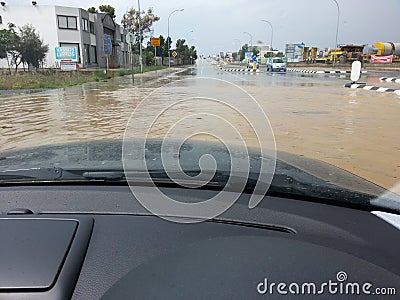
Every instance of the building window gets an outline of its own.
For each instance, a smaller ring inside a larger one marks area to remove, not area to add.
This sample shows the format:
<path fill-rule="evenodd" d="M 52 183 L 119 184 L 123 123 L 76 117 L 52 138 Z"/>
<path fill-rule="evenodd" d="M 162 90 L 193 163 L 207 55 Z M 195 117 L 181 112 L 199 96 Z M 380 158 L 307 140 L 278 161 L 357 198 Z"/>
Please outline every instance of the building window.
<path fill-rule="evenodd" d="M 94 22 L 90 22 L 89 25 L 90 29 L 90 33 L 95 34 L 95 26 Z"/>
<path fill-rule="evenodd" d="M 82 27 L 83 31 L 89 32 L 89 20 L 84 18 L 82 20 Z"/>
<path fill-rule="evenodd" d="M 77 18 L 73 16 L 58 16 L 58 27 L 61 29 L 77 29 Z"/>
<path fill-rule="evenodd" d="M 0 16 L 0 24 L 2 24 L 2 16 Z"/>

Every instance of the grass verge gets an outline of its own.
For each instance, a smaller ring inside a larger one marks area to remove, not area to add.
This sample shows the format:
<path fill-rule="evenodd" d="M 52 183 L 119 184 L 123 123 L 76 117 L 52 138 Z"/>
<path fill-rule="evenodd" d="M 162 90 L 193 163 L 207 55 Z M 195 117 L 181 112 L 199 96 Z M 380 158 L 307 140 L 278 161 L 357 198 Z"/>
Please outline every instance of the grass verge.
<path fill-rule="evenodd" d="M 81 84 L 89 82 L 97 82 L 121 76 L 140 73 L 140 70 L 136 69 L 132 70 L 128 69 L 108 70 L 107 74 L 104 70 L 92 71 L 80 70 L 82 71 L 61 72 L 60 70 L 42 70 L 35 72 L 31 72 L 19 71 L 15 73 L 3 72 L 0 76 L 0 90 L 38 89 L 49 89 L 62 88 Z M 143 72 L 148 72 L 167 68 L 163 66 L 150 66 L 148 67 L 144 67 Z"/>

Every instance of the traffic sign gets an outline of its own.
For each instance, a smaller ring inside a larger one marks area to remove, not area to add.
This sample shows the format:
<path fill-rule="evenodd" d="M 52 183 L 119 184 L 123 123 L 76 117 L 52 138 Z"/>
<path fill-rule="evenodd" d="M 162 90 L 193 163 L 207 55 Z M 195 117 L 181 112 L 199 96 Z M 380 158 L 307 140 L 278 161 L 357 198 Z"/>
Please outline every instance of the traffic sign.
<path fill-rule="evenodd" d="M 75 62 L 61 62 L 61 71 L 76 71 L 78 68 L 78 64 Z"/>
<path fill-rule="evenodd" d="M 160 46 L 160 38 L 150 38 L 150 42 L 151 46 Z"/>
<path fill-rule="evenodd" d="M 105 35 L 104 38 L 104 53 L 107 55 L 111 55 L 112 53 L 112 44 L 111 37 L 109 35 Z"/>
<path fill-rule="evenodd" d="M 173 51 L 172 56 L 175 58 L 177 56 L 177 52 L 175 51 Z"/>
<path fill-rule="evenodd" d="M 132 33 L 128 33 L 126 36 L 126 42 L 130 44 L 134 43 L 135 39 L 135 37 Z"/>
<path fill-rule="evenodd" d="M 252 60 L 255 61 L 257 60 L 257 55 L 253 54 L 252 56 Z"/>

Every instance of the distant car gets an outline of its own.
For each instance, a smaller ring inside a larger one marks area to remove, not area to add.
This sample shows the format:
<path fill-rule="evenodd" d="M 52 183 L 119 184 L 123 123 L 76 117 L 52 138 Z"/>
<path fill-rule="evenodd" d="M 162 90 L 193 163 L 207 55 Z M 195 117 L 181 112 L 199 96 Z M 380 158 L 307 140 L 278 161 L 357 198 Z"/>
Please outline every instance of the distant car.
<path fill-rule="evenodd" d="M 267 71 L 281 71 L 286 72 L 286 63 L 281 59 L 283 58 L 274 58 L 270 60 L 267 65 Z"/>
<path fill-rule="evenodd" d="M 252 69 L 254 68 L 254 64 L 255 64 L 257 69 L 259 68 L 259 63 L 257 61 L 249 60 L 247 64 L 247 68 Z"/>

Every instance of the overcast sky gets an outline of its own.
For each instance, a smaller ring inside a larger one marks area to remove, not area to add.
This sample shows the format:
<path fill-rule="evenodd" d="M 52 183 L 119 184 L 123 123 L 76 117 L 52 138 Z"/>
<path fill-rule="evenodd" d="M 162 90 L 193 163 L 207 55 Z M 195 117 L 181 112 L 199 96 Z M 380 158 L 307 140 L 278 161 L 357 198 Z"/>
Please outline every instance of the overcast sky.
<path fill-rule="evenodd" d="M 140 0 L 141 10 L 153 6 L 155 13 L 162 19 L 154 25 L 154 35 L 167 35 L 167 24 L 168 16 L 173 10 L 183 8 L 184 12 L 177 12 L 170 17 L 170 34 L 174 42 L 178 38 L 185 38 L 190 44 L 194 44 L 198 50 L 199 54 L 213 54 L 222 51 L 236 51 L 239 47 L 239 39 L 242 44 L 250 42 L 250 37 L 244 31 L 249 32 L 253 37 L 253 45 L 260 41 L 264 44 L 270 44 L 271 30 L 268 24 L 260 21 L 262 19 L 268 20 L 273 24 L 274 32 L 273 46 L 283 50 L 286 43 L 304 43 L 309 46 L 328 47 L 333 47 L 335 43 L 337 9 L 333 0 L 186 0 Z M 362 0 L 337 0 L 340 6 L 339 43 L 370 44 L 380 41 L 387 41 L 400 42 L 399 30 L 400 26 L 400 0 L 384 0 L 380 1 Z M 86 9 L 91 6 L 98 6 L 102 4 L 110 4 L 116 8 L 117 19 L 119 23 L 125 11 L 132 6 L 137 7 L 137 0 L 129 1 L 111 0 L 107 1 L 95 0 L 88 1 L 82 0 L 36 0 L 39 5 L 54 5 L 80 7 Z M 31 0 L 4 0 L 9 5 L 30 5 Z"/>

